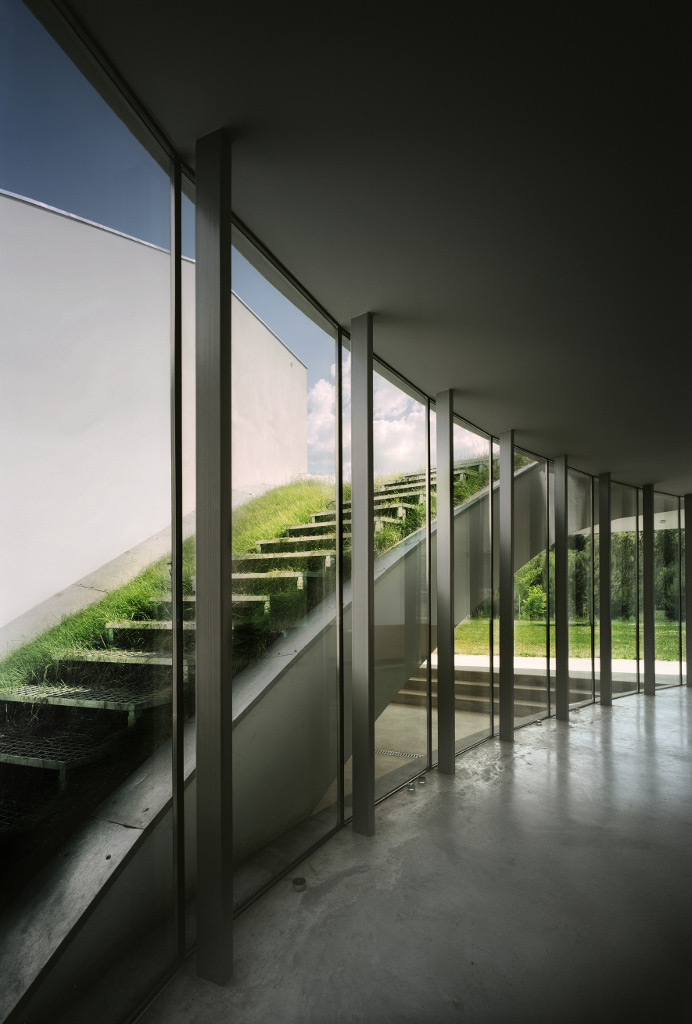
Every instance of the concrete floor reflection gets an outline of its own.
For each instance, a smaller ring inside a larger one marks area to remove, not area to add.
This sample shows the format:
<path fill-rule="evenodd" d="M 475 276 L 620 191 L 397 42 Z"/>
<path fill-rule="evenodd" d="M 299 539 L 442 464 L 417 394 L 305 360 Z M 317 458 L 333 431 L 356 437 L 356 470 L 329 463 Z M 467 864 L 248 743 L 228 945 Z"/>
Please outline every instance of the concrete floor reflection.
<path fill-rule="evenodd" d="M 616 700 L 611 708 L 584 707 L 563 724 L 550 720 L 518 731 L 513 745 L 491 740 L 458 758 L 455 778 L 429 773 L 426 784 L 401 791 L 377 807 L 377 835 L 371 840 L 343 830 L 294 871 L 307 879 L 307 890 L 296 894 L 287 878 L 237 922 L 234 982 L 221 989 L 196 979 L 189 963 L 141 1018 L 142 1024 L 242 1022 L 401 1024 L 587 1022 L 680 1024 L 692 1021 L 692 867 L 692 767 L 690 755 L 692 692 L 678 688 Z"/>

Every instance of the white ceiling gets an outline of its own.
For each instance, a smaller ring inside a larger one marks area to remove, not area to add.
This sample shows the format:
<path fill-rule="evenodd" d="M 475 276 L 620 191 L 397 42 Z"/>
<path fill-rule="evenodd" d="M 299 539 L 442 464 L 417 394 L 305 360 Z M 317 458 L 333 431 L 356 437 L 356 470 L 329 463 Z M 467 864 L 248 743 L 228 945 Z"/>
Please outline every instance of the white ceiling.
<path fill-rule="evenodd" d="M 513 426 L 518 444 L 551 457 L 566 452 L 575 467 L 678 493 L 692 491 L 690 243 L 689 86 L 690 35 L 686 5 L 440 4 L 415 9 L 393 4 L 345 5 L 266 3 L 222 5 L 211 0 L 183 3 L 166 0 L 72 0 L 84 24 L 185 158 L 193 165 L 195 139 L 225 124 L 234 128 L 234 211 L 341 324 L 368 309 L 375 314 L 375 351 L 431 395 L 453 386 L 457 412 L 496 435 Z"/>

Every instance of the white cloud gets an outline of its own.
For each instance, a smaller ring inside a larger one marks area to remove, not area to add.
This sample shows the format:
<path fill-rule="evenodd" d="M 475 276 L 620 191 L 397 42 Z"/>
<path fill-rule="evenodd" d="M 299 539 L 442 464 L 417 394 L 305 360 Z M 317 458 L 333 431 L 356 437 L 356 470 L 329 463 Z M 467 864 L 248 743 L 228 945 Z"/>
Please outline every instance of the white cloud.
<path fill-rule="evenodd" d="M 380 477 L 424 469 L 426 458 L 425 406 L 384 378 L 375 373 L 373 396 L 373 417 L 374 473 Z M 335 366 L 331 365 L 331 381 L 322 378 L 309 390 L 307 435 L 308 443 L 308 465 L 311 473 L 334 474 L 335 414 Z M 344 357 L 342 389 L 343 394 L 344 475 L 347 480 L 350 476 L 351 381 L 350 376 L 350 353 Z M 454 452 L 456 460 L 487 454 L 487 441 L 459 426 L 454 427 Z M 434 409 L 432 419 L 431 455 L 434 466 L 435 460 Z"/>
<path fill-rule="evenodd" d="M 313 385 L 308 394 L 307 407 L 308 411 L 307 426 L 308 469 L 311 474 L 333 474 L 335 470 L 335 385 L 322 378 Z"/>

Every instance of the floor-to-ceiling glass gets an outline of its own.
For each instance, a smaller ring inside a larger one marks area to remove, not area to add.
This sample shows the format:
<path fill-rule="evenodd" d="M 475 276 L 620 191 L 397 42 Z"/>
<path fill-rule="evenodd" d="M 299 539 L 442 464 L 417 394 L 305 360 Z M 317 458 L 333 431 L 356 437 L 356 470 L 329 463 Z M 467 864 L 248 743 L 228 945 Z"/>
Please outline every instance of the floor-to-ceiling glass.
<path fill-rule="evenodd" d="M 431 619 L 429 637 L 430 664 L 429 669 L 430 703 L 429 724 L 431 764 L 438 761 L 437 679 L 437 533 L 437 439 L 436 404 L 431 401 L 429 416 L 429 433 L 430 475 L 429 479 L 430 497 L 430 611 Z"/>
<path fill-rule="evenodd" d="M 681 681 L 683 685 L 687 683 L 687 662 L 686 658 L 687 654 L 686 639 L 686 584 L 685 561 L 685 545 L 686 541 L 685 530 L 685 515 L 684 500 L 681 500 L 680 505 L 680 583 L 681 605 L 680 610 L 681 632 L 680 642 L 681 648 Z"/>
<path fill-rule="evenodd" d="M 352 813 L 352 764 L 351 757 L 352 735 L 352 647 L 351 568 L 351 520 L 350 509 L 352 470 L 351 421 L 351 361 L 350 338 L 342 334 L 341 375 L 342 469 L 341 496 L 342 504 L 342 533 L 343 617 L 342 686 L 343 698 L 342 721 L 343 749 L 342 753 L 343 773 L 343 818 L 349 818 Z"/>
<path fill-rule="evenodd" d="M 500 635 L 499 622 L 499 516 L 500 444 L 493 438 L 491 444 L 491 482 L 489 495 L 490 505 L 492 568 L 492 607 L 491 634 L 489 638 L 489 646 L 492 653 L 491 656 L 493 696 L 493 734 L 497 734 L 499 727 L 499 639 Z"/>
<path fill-rule="evenodd" d="M 196 759 L 195 705 L 196 691 L 194 665 L 196 661 L 196 541 L 195 518 L 196 503 L 195 348 L 195 256 L 194 203 L 184 193 L 181 197 L 181 357 L 181 475 L 182 580 L 184 652 L 187 660 L 184 682 L 185 724 L 183 734 L 184 838 L 185 896 L 186 916 L 185 940 L 188 948 L 194 946 L 196 934 L 196 785 L 193 777 Z M 194 190 L 190 183 L 185 182 L 185 188 L 193 196 Z"/>
<path fill-rule="evenodd" d="M 515 447 L 514 466 L 514 578 L 515 606 L 514 637 L 515 641 L 514 674 L 515 724 L 521 725 L 549 714 L 548 671 L 549 546 L 548 541 L 548 463 L 543 459 Z"/>
<path fill-rule="evenodd" d="M 379 365 L 373 379 L 373 441 L 375 548 L 374 580 L 375 704 L 375 759 L 376 797 L 380 797 L 427 767 L 428 694 L 427 467 L 428 424 L 425 398 Z"/>
<path fill-rule="evenodd" d="M 233 709 L 234 903 L 240 906 L 334 827 L 338 820 L 339 699 L 335 594 L 337 556 L 336 403 L 337 334 L 332 326 L 240 232 L 235 232 L 232 258 L 232 391 Z"/>
<path fill-rule="evenodd" d="M 0 176 L 2 351 L 0 418 L 3 497 L 0 513 L 2 600 L 0 608 L 0 833 L 4 940 L 17 943 L 14 974 L 3 987 L 3 999 L 14 998 L 31 980 L 31 970 L 45 963 L 104 886 L 115 894 L 128 885 L 128 858 L 155 832 L 161 843 L 148 846 L 152 876 L 128 918 L 114 914 L 104 944 L 84 951 L 80 985 L 64 991 L 49 1012 L 55 1020 L 71 1000 L 82 1000 L 103 971 L 107 944 L 139 958 L 129 986 L 113 995 L 111 1010 L 125 1017 L 176 955 L 172 925 L 171 760 L 171 626 L 167 606 L 171 544 L 170 349 L 170 179 L 23 6 L 14 0 L 2 0 L 4 101 L 0 110 Z M 39 908 L 42 919 L 30 951 L 20 947 Z M 43 867 L 41 898 L 34 889 L 34 875 Z"/>
<path fill-rule="evenodd" d="M 493 610 L 491 540 L 489 512 L 490 446 L 489 439 L 459 422 L 453 424 L 454 578 L 455 741 L 457 752 L 491 734 L 492 725 L 492 683 L 490 649 Z"/>
<path fill-rule="evenodd" d="M 654 497 L 654 593 L 655 637 L 655 670 L 656 686 L 678 685 L 681 681 L 681 594 L 679 509 L 680 499 L 675 496 L 655 492 Z"/>
<path fill-rule="evenodd" d="M 593 589 L 592 556 L 593 535 L 592 526 L 592 477 L 572 469 L 568 469 L 568 604 L 569 626 L 569 703 L 577 705 L 593 700 Z"/>
<path fill-rule="evenodd" d="M 613 697 L 637 691 L 637 667 L 640 638 L 638 612 L 638 535 L 637 528 L 638 494 L 636 488 L 612 482 L 611 487 L 611 620 L 612 642 L 612 687 Z"/>

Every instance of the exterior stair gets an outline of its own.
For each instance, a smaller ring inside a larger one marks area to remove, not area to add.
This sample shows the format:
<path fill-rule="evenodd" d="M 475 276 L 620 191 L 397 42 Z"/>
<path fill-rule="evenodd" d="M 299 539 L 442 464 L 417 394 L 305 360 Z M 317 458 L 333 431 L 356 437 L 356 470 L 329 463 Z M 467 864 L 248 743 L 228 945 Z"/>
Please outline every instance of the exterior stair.
<path fill-rule="evenodd" d="M 139 617 L 119 617 L 107 622 L 99 647 L 68 652 L 47 662 L 40 679 L 0 684 L 0 763 L 12 767 L 12 772 L 40 770 L 48 800 L 67 788 L 76 772 L 108 757 L 118 761 L 120 749 L 135 747 L 141 736 L 140 761 L 169 735 L 168 718 L 172 692 L 172 631 L 170 594 L 154 593 Z M 233 659 L 238 671 L 257 658 L 281 631 L 290 628 L 334 589 L 336 576 L 336 508 L 313 512 L 310 522 L 289 525 L 283 536 L 258 540 L 255 551 L 233 557 Z M 415 473 L 376 485 L 373 508 L 376 533 L 388 530 L 386 544 L 392 544 L 392 529 L 399 538 L 420 525 L 421 506 L 426 502 L 426 474 Z M 183 597 L 183 680 L 190 715 L 194 709 L 196 595 L 190 592 Z M 12 795 L 0 778 L 0 831 L 21 827 L 22 793 Z M 343 501 L 344 563 L 348 568 L 350 553 L 350 500 Z M 414 676 L 405 686 L 405 702 L 420 700 L 419 682 Z M 458 469 L 454 474 L 460 479 L 466 470 Z M 32 798 L 32 815 L 37 801 Z"/>

